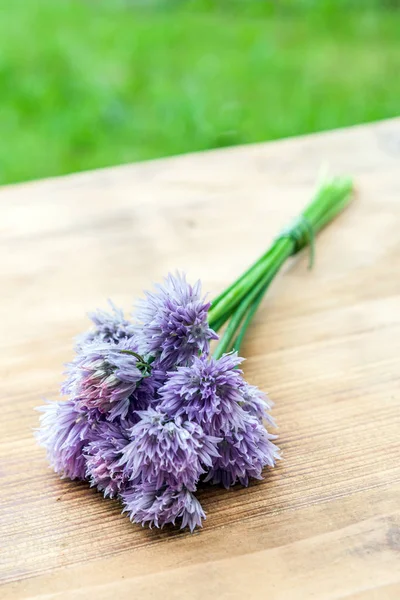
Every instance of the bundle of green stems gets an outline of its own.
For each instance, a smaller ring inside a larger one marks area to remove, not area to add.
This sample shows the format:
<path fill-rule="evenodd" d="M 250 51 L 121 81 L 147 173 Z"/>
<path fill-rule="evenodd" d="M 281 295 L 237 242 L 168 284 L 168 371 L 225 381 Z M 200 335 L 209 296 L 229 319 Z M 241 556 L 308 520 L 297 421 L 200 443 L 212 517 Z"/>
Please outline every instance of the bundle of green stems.
<path fill-rule="evenodd" d="M 270 284 L 285 262 L 292 256 L 308 246 L 310 251 L 310 268 L 314 258 L 314 247 L 316 234 L 342 211 L 350 201 L 353 188 L 352 181 L 347 178 L 333 178 L 320 186 L 311 202 L 305 209 L 274 241 L 264 254 L 212 302 L 209 312 L 209 324 L 215 331 L 219 331 L 226 325 L 213 355 L 218 358 L 224 354 L 233 350 L 239 351 L 246 332 Z"/>

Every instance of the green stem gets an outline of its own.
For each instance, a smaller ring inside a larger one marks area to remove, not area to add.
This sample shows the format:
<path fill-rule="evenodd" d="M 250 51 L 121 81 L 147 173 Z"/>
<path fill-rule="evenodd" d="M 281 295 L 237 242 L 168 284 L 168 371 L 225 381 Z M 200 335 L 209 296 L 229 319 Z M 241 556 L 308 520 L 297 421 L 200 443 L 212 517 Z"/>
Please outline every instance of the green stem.
<path fill-rule="evenodd" d="M 277 272 L 285 261 L 287 257 L 283 253 L 280 259 L 281 262 L 276 262 L 274 268 L 267 272 L 255 287 L 250 291 L 242 302 L 237 308 L 232 316 L 224 333 L 214 352 L 214 357 L 219 358 L 225 353 L 230 351 L 232 346 L 232 341 L 247 311 L 250 310 L 253 304 L 258 301 L 257 307 L 262 298 Z"/>
<path fill-rule="evenodd" d="M 250 306 L 241 326 L 238 334 L 234 343 L 231 349 L 239 353 L 246 331 L 252 320 L 264 296 L 268 286 L 264 287 L 257 297 Z"/>
<path fill-rule="evenodd" d="M 213 307 L 214 307 L 230 292 L 250 274 L 265 261 L 267 257 L 271 252 L 271 248 L 270 248 L 254 263 L 236 280 L 218 296 L 214 299 L 212 303 Z"/>
<path fill-rule="evenodd" d="M 335 218 L 349 203 L 353 187 L 352 180 L 348 178 L 335 178 L 322 186 L 318 191 L 313 201 L 304 210 L 303 215 L 311 225 L 316 234 Z"/>
<path fill-rule="evenodd" d="M 239 349 L 247 329 L 271 281 L 289 256 L 297 253 L 307 245 L 310 245 L 310 268 L 313 261 L 315 235 L 335 217 L 349 202 L 352 189 L 352 183 L 350 179 L 342 178 L 335 178 L 320 187 L 312 201 L 290 227 L 283 231 L 264 254 L 232 284 L 213 301 L 209 313 L 209 323 L 213 329 L 218 330 L 229 319 L 229 323 L 216 349 L 215 356 L 219 357 L 232 348 L 232 341 L 240 326 L 240 330 L 233 345 L 235 349 Z"/>
<path fill-rule="evenodd" d="M 287 237 L 276 240 L 267 253 L 244 275 L 237 280 L 233 286 L 231 286 L 215 306 L 215 300 L 211 306 L 209 313 L 209 322 L 212 329 L 220 320 L 225 318 L 224 323 L 229 317 L 235 307 L 241 302 L 248 292 L 264 275 L 278 263 L 284 262 L 293 252 L 294 245 L 292 240 Z"/>
<path fill-rule="evenodd" d="M 217 320 L 212 322 L 212 329 L 216 332 L 218 332 L 223 326 L 229 318 L 229 314 L 225 316 L 223 316 Z"/>

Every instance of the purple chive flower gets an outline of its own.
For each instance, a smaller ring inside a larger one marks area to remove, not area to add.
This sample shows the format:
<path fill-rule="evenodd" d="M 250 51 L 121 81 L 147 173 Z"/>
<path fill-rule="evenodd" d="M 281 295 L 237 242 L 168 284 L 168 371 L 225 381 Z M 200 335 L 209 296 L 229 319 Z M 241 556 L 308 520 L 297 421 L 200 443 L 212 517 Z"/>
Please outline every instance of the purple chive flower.
<path fill-rule="evenodd" d="M 85 411 L 77 407 L 73 400 L 68 401 L 50 402 L 38 409 L 42 414 L 40 418 L 40 428 L 36 433 L 36 437 L 40 445 L 46 449 L 48 460 L 53 469 L 63 478 L 67 477 L 71 479 L 84 479 L 86 466 L 83 452 L 85 446 L 92 437 L 102 416 L 96 411 Z"/>
<path fill-rule="evenodd" d="M 134 326 L 129 320 L 125 319 L 122 309 L 117 307 L 109 300 L 109 304 L 111 308 L 111 312 L 100 310 L 88 314 L 95 327 L 77 338 L 77 346 L 79 350 L 87 344 L 93 342 L 120 343 L 122 340 L 131 338 L 134 334 L 135 330 Z"/>
<path fill-rule="evenodd" d="M 122 493 L 122 497 L 124 504 L 123 512 L 127 512 L 132 522 L 139 523 L 160 528 L 167 524 L 175 524 L 179 520 L 181 529 L 188 527 L 192 533 L 196 526 L 202 526 L 202 521 L 206 516 L 198 499 L 188 489 L 173 490 L 168 487 L 158 490 L 156 486 L 147 483 L 136 486 Z"/>
<path fill-rule="evenodd" d="M 226 489 L 238 482 L 247 487 L 250 478 L 262 479 L 262 470 L 267 465 L 273 467 L 279 456 L 279 449 L 271 442 L 277 437 L 268 433 L 258 419 L 247 414 L 243 428 L 237 431 L 228 431 L 218 446 L 220 457 L 216 458 L 204 481 L 210 481 L 214 484 L 222 484 Z"/>
<path fill-rule="evenodd" d="M 172 488 L 176 489 L 184 486 L 191 491 L 195 490 L 198 479 L 205 471 L 204 467 L 211 467 L 215 458 L 219 456 L 216 447 L 221 438 L 206 435 L 198 424 L 189 421 L 185 421 L 178 417 L 174 419 L 168 417 L 156 410 L 151 408 L 146 411 L 138 412 L 140 420 L 130 431 L 131 441 L 123 450 L 123 455 L 121 462 L 129 476 L 130 480 L 134 482 L 154 483 L 157 488 L 167 485 Z"/>
<path fill-rule="evenodd" d="M 238 482 L 247 486 L 251 477 L 261 479 L 264 466 L 274 466 L 280 452 L 271 440 L 276 439 L 265 430 L 263 421 L 274 424 L 269 414 L 270 405 L 266 396 L 257 388 L 246 383 L 239 367 L 242 361 L 235 352 L 216 359 L 209 356 L 210 340 L 219 338 L 207 323 L 209 305 L 202 297 L 200 283 L 190 286 L 183 275 L 169 276 L 141 301 L 137 315 L 140 325 L 134 325 L 124 317 L 124 313 L 110 302 L 112 312 L 98 311 L 90 315 L 95 327 L 79 339 L 76 357 L 68 367 L 68 376 L 60 391 L 71 396 L 69 401 L 48 404 L 42 408 L 41 424 L 37 436 L 39 443 L 46 448 L 50 465 L 63 477 L 87 480 L 107 497 L 120 497 L 132 521 L 159 527 L 179 521 L 181 528 L 201 526 L 205 514 L 194 493 L 200 479 L 229 487 Z"/>
<path fill-rule="evenodd" d="M 147 377 L 143 378 L 133 395 L 133 401 L 132 405 L 135 411 L 145 410 L 151 406 L 155 406 L 159 403 L 158 391 L 165 382 L 167 375 L 165 370 L 161 369 L 157 362 L 153 362 L 150 366 L 150 373 Z"/>
<path fill-rule="evenodd" d="M 200 353 L 208 353 L 210 340 L 219 338 L 216 334 L 208 325 L 207 317 L 210 304 L 205 301 L 201 293 L 201 285 L 199 281 L 193 286 L 188 284 L 184 275 L 180 274 L 175 275 L 169 274 L 162 285 L 158 284 L 155 292 L 146 292 L 146 299 L 139 301 L 136 317 L 140 324 L 136 334 L 141 354 L 158 357 L 166 369 L 187 364 L 192 357 Z"/>
<path fill-rule="evenodd" d="M 142 372 L 141 364 L 137 357 L 129 353 L 136 347 L 132 340 L 126 340 L 117 345 L 100 342 L 95 342 L 85 345 L 68 368 L 68 377 L 62 388 L 62 393 L 71 395 L 77 398 L 80 406 L 90 408 L 97 408 L 103 413 L 113 410 L 113 419 L 117 416 L 125 417 L 129 409 L 129 398 L 136 389 L 146 373 Z"/>
<path fill-rule="evenodd" d="M 105 497 L 115 498 L 124 488 L 127 482 L 127 478 L 123 469 L 119 464 L 122 454 L 123 449 L 129 442 L 129 438 L 127 430 L 119 423 L 111 423 L 106 421 L 99 424 L 97 428 L 93 439 L 89 442 L 84 450 L 84 454 L 86 462 L 86 476 L 92 486 L 96 486 L 99 491 L 103 491 Z"/>
<path fill-rule="evenodd" d="M 116 403 L 112 404 L 107 416 L 108 421 L 113 421 L 119 418 L 127 428 L 131 427 L 139 421 L 138 411 L 145 410 L 151 406 L 156 405 L 158 401 L 157 392 L 165 379 L 165 373 L 155 368 L 151 369 L 151 374 L 142 379 L 129 397 Z"/>
<path fill-rule="evenodd" d="M 169 377 L 164 385 L 159 391 L 160 399 L 160 410 L 169 415 L 181 416 L 202 425 L 207 432 L 217 436 L 222 432 L 240 428 L 243 424 L 245 413 L 241 407 L 244 400 L 241 392 L 243 385 L 242 371 L 236 367 L 244 360 L 233 353 L 224 355 L 218 360 L 205 356 L 195 357 L 190 367 L 179 367 L 176 371 L 168 373 Z"/>
<path fill-rule="evenodd" d="M 132 393 L 129 397 L 113 404 L 107 414 L 107 420 L 112 421 L 119 418 L 125 428 L 131 427 L 139 421 L 138 411 L 146 410 L 147 408 L 157 406 L 159 400 L 158 395 L 158 391 L 165 381 L 166 377 L 165 371 L 159 368 L 158 364 L 155 362 L 147 366 L 148 375 L 144 376 Z"/>
<path fill-rule="evenodd" d="M 248 384 L 244 379 L 240 391 L 242 398 L 240 404 L 244 410 L 261 421 L 264 420 L 271 426 L 275 426 L 275 423 L 268 411 L 272 408 L 273 404 L 269 399 L 265 393 L 255 386 Z"/>

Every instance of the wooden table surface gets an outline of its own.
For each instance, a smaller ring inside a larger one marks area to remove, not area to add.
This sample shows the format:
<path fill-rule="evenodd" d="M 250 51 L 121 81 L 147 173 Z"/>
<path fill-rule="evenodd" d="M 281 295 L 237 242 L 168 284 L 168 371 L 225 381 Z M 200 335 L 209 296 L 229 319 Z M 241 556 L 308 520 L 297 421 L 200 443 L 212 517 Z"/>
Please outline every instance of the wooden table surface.
<path fill-rule="evenodd" d="M 8 187 L 0 189 L 1 217 L 0 223 L 1 331 L 0 539 L 2 598 L 191 599 L 363 599 L 400 599 L 400 119 L 283 141 L 191 155 Z M 128 310 L 134 297 L 173 268 L 186 270 L 191 281 L 199 277 L 214 296 L 263 251 L 284 224 L 309 201 L 322 165 L 335 174 L 352 174 L 358 191 L 352 205 L 318 238 L 315 268 L 308 272 L 306 254 L 294 259 L 271 287 L 243 346 L 246 378 L 271 394 L 284 460 L 260 482 L 228 491 L 212 488 L 199 494 L 208 516 L 203 529 L 195 534 L 143 529 L 121 515 L 119 506 L 83 484 L 59 480 L 47 467 L 43 450 L 36 446 L 32 432 L 39 420 L 34 409 L 45 397 L 56 398 L 64 363 L 72 357 L 71 339 L 87 326 L 85 311 L 106 305 L 108 296 Z"/>

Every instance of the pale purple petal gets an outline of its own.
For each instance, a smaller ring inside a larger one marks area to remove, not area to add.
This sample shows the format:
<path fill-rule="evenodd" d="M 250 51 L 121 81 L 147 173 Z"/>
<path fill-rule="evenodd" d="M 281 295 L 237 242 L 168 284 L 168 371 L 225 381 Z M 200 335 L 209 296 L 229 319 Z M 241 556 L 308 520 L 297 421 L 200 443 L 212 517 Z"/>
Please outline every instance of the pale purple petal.
<path fill-rule="evenodd" d="M 224 438 L 218 445 L 220 456 L 214 459 L 213 466 L 208 473 L 204 481 L 210 481 L 215 484 L 222 484 L 226 489 L 238 482 L 247 487 L 250 478 L 262 479 L 262 471 L 265 466 L 273 467 L 279 458 L 279 448 L 271 441 L 277 437 L 269 434 L 257 418 L 247 415 L 243 428 L 237 431 L 226 432 Z"/>
<path fill-rule="evenodd" d="M 92 486 L 96 486 L 99 491 L 103 491 L 105 497 L 113 498 L 119 494 L 124 488 L 127 483 L 127 478 L 123 469 L 119 464 L 122 454 L 123 449 L 130 441 L 128 432 L 119 422 L 113 423 L 105 421 L 100 423 L 92 439 L 87 445 L 84 450 L 86 462 L 86 476 Z"/>
<path fill-rule="evenodd" d="M 140 421 L 130 430 L 131 441 L 123 450 L 123 456 L 121 462 L 132 481 L 153 482 L 158 489 L 165 485 L 177 489 L 183 486 L 194 492 L 199 477 L 213 464 L 213 460 L 218 456 L 217 445 L 221 438 L 205 434 L 201 427 L 195 423 L 183 420 L 179 417 L 171 419 L 154 409 L 139 412 Z"/>
<path fill-rule="evenodd" d="M 240 404 L 246 412 L 262 421 L 264 420 L 273 427 L 275 427 L 275 423 L 268 411 L 272 408 L 273 404 L 264 392 L 255 386 L 249 384 L 243 380 L 243 384 L 240 391 L 242 398 Z"/>
<path fill-rule="evenodd" d="M 70 395 L 79 399 L 81 406 L 98 409 L 105 414 L 118 404 L 117 414 L 122 415 L 124 411 L 120 404 L 122 401 L 122 407 L 128 408 L 126 401 L 134 392 L 145 375 L 138 366 L 138 359 L 128 352 L 137 347 L 133 340 L 124 340 L 119 344 L 96 342 L 86 345 L 76 357 L 73 362 L 69 364 L 67 372 L 68 376 L 67 380 L 62 387 L 62 393 Z"/>
<path fill-rule="evenodd" d="M 86 467 L 83 452 L 85 447 L 91 439 L 102 417 L 98 411 L 87 411 L 80 409 L 72 399 L 68 401 L 50 402 L 38 409 L 42 414 L 40 418 L 40 426 L 36 433 L 36 437 L 40 445 L 46 449 L 48 461 L 54 470 L 62 477 L 67 477 L 71 479 L 85 479 L 85 473 Z"/>
<path fill-rule="evenodd" d="M 119 343 L 125 339 L 131 338 L 134 334 L 135 328 L 132 322 L 126 319 L 122 310 L 114 305 L 110 299 L 109 304 L 111 308 L 111 312 L 100 310 L 94 311 L 88 315 L 90 319 L 94 324 L 94 328 L 78 337 L 77 342 L 77 350 L 79 351 L 88 343 L 94 342 Z"/>
<path fill-rule="evenodd" d="M 209 326 L 207 319 L 210 303 L 205 301 L 201 293 L 201 286 L 199 281 L 193 286 L 188 284 L 184 275 L 179 273 L 175 275 L 169 274 L 162 285 L 158 284 L 155 292 L 147 292 L 144 300 L 139 301 L 135 316 L 141 325 L 137 328 L 136 335 L 141 353 L 159 358 L 166 368 L 171 368 L 188 363 L 192 357 L 200 353 L 208 353 L 210 340 L 219 338 Z"/>
<path fill-rule="evenodd" d="M 179 367 L 175 372 L 170 372 L 165 384 L 159 391 L 160 399 L 160 410 L 169 415 L 177 415 L 198 423 L 204 427 L 207 432 L 218 436 L 223 431 L 240 428 L 244 415 L 241 405 L 243 400 L 241 392 L 243 382 L 242 371 L 236 367 L 244 360 L 234 354 L 226 354 L 217 360 L 206 356 L 195 357 L 189 367 Z"/>
<path fill-rule="evenodd" d="M 152 527 L 162 528 L 167 524 L 175 524 L 178 519 L 181 529 L 188 527 L 192 533 L 196 526 L 202 527 L 202 520 L 206 518 L 205 514 L 200 503 L 193 493 L 185 489 L 177 490 L 173 490 L 167 487 L 160 490 L 152 484 L 142 484 L 124 492 L 122 495 L 124 506 L 123 512 L 128 512 L 131 521 Z"/>

